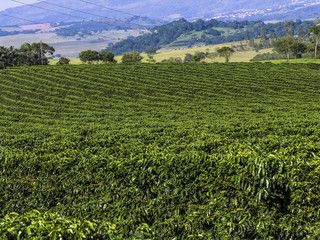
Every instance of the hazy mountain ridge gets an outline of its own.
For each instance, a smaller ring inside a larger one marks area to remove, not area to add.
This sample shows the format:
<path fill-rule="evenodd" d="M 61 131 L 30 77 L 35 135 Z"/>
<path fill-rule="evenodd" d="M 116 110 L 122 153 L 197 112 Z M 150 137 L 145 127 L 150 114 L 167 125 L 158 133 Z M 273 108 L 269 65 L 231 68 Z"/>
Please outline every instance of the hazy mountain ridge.
<path fill-rule="evenodd" d="M 256 16 L 263 20 L 263 16 L 272 14 L 274 9 L 274 14 L 279 14 L 279 12 L 283 14 L 290 10 L 294 10 L 294 6 L 304 7 L 309 7 L 313 4 L 320 4 L 320 0 L 300 0 L 299 2 L 295 0 L 267 0 L 263 1 L 259 0 L 211 0 L 213 1 L 201 0 L 196 1 L 190 0 L 175 0 L 177 1 L 165 0 L 160 1 L 152 0 L 143 1 L 139 0 L 97 0 L 95 1 L 89 0 L 86 2 L 91 2 L 97 5 L 101 5 L 123 11 L 133 14 L 163 21 L 170 21 L 181 18 L 185 18 L 191 20 L 199 18 L 207 19 L 212 18 L 216 18 L 233 20 L 246 19 L 252 17 L 251 13 L 256 14 Z M 47 0 L 47 2 L 66 7 L 66 8 L 55 6 L 44 2 L 40 2 L 33 4 L 34 6 L 47 9 L 41 9 L 26 5 L 5 10 L 0 13 L 2 13 L 40 23 L 47 22 L 77 21 L 88 19 L 96 19 L 103 20 L 103 18 L 93 17 L 92 15 L 80 13 L 67 8 L 75 9 L 107 17 L 122 19 L 130 17 L 129 15 L 113 11 L 76 0 L 70 0 L 66 1 L 62 0 Z M 30 24 L 30 22 L 4 16 L 0 16 L 0 26 L 4 26 Z M 61 12 L 73 16 L 68 16 L 56 12 Z M 281 15 L 276 16 L 281 18 Z"/>

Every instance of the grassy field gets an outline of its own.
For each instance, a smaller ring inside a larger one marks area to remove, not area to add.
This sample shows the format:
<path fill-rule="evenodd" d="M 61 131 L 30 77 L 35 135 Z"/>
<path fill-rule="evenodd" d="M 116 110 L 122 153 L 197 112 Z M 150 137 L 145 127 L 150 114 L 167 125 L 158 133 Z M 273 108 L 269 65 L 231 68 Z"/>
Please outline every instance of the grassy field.
<path fill-rule="evenodd" d="M 212 28 L 218 31 L 224 32 L 223 33 L 224 36 L 230 36 L 228 35 L 244 32 L 244 30 L 242 29 L 238 29 L 228 28 L 214 27 L 216 28 Z"/>
<path fill-rule="evenodd" d="M 320 90 L 319 66 L 314 64 L 232 63 L 226 64 L 187 63 L 183 64 L 115 64 L 20 67 L 0 70 L 0 183 L 0 239 L 95 239 L 122 240 L 153 239 L 157 240 L 176 239 L 319 239 L 320 219 L 320 168 Z"/>
<path fill-rule="evenodd" d="M 217 48 L 222 48 L 220 47 L 226 46 L 239 45 L 241 42 L 235 42 L 229 43 L 224 44 L 214 45 L 184 49 L 168 48 L 157 51 L 159 52 L 153 57 L 158 63 L 165 59 L 169 59 L 171 57 L 175 57 L 173 58 L 179 57 L 183 60 L 186 53 L 194 54 L 197 52 L 204 52 L 208 51 L 212 52 L 216 52 Z M 258 54 L 272 52 L 272 48 L 268 49 L 264 49 L 257 52 L 252 50 L 248 51 L 237 52 L 230 58 L 230 62 L 249 62 L 252 58 Z M 218 57 L 214 59 L 206 59 L 205 62 L 225 62 L 224 58 Z M 81 64 L 80 59 L 75 58 L 71 60 L 71 64 Z M 147 54 L 141 54 L 145 58 L 141 61 L 146 63 Z M 115 59 L 119 62 L 121 62 L 121 56 L 116 56 Z M 50 60 L 50 64 L 54 64 L 59 60 L 55 59 L 56 60 Z"/>
<path fill-rule="evenodd" d="M 70 64 L 75 65 L 77 65 L 82 64 L 81 60 L 78 58 L 70 58 Z M 60 60 L 58 59 L 49 59 L 49 63 L 50 65 L 54 65 Z"/>
<path fill-rule="evenodd" d="M 160 62 L 165 59 L 169 59 L 171 57 L 179 57 L 183 60 L 185 56 L 186 53 L 194 54 L 199 51 L 200 52 L 205 52 L 209 49 L 209 52 L 216 52 L 217 48 L 220 48 L 224 46 L 230 46 L 240 44 L 236 42 L 237 43 L 230 43 L 215 45 L 206 46 L 193 48 L 190 49 L 172 50 L 161 51 L 154 56 L 154 59 L 158 62 Z M 252 58 L 258 54 L 270 52 L 272 52 L 272 49 L 263 49 L 258 52 L 251 50 L 253 51 L 246 51 L 238 52 L 234 53 L 230 59 L 230 62 L 249 62 Z M 214 59 L 206 59 L 205 62 L 223 62 L 226 60 L 223 58 L 218 57 Z M 144 61 L 147 57 L 147 56 L 143 54 L 142 56 L 144 56 Z"/>
<path fill-rule="evenodd" d="M 164 48 L 169 47 L 177 48 L 182 47 L 186 47 L 186 45 L 185 41 L 189 41 L 190 39 L 195 38 L 200 39 L 203 34 L 207 35 L 207 30 L 202 30 L 204 31 L 191 31 L 190 33 L 184 34 L 183 34 L 176 39 L 176 40 L 164 47 Z M 221 32 L 222 32 L 222 35 L 225 36 L 233 35 L 234 34 L 243 32 L 245 30 L 241 29 L 225 28 L 215 27 L 217 28 L 212 28 Z"/>

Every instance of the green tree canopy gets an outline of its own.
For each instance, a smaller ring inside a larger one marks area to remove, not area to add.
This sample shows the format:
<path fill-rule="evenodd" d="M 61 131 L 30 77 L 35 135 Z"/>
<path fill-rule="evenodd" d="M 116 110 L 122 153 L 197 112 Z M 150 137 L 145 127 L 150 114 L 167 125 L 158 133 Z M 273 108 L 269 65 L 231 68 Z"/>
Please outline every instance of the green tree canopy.
<path fill-rule="evenodd" d="M 291 50 L 293 54 L 295 57 L 296 58 L 301 58 L 303 53 L 305 53 L 307 49 L 307 45 L 302 42 L 298 41 L 294 41 L 291 47 Z"/>
<path fill-rule="evenodd" d="M 312 34 L 312 38 L 314 45 L 314 58 L 317 58 L 317 52 L 320 42 L 320 25 L 314 25 L 309 28 L 309 30 Z"/>
<path fill-rule="evenodd" d="M 48 60 L 46 56 L 49 54 L 52 55 L 55 51 L 55 49 L 51 46 L 45 43 L 41 42 L 37 43 L 35 43 L 29 44 L 31 43 L 26 43 L 22 44 L 19 50 L 20 58 L 20 64 L 23 65 L 48 65 Z"/>
<path fill-rule="evenodd" d="M 30 43 L 25 43 L 23 44 L 22 44 L 19 50 L 20 56 L 20 60 L 21 62 L 25 62 L 25 65 L 34 65 L 34 53 Z"/>
<path fill-rule="evenodd" d="M 88 63 L 90 64 L 95 61 L 99 61 L 100 60 L 99 53 L 97 51 L 93 50 L 85 50 L 87 51 L 82 51 L 79 55 L 80 60 L 84 63 Z"/>
<path fill-rule="evenodd" d="M 200 62 L 201 60 L 201 58 L 199 54 L 194 54 L 192 57 L 193 61 L 196 62 Z"/>
<path fill-rule="evenodd" d="M 70 59 L 62 57 L 63 58 L 60 58 L 58 62 L 57 61 L 56 65 L 68 65 L 70 63 Z"/>
<path fill-rule="evenodd" d="M 31 66 L 32 65 L 48 65 L 48 60 L 47 56 L 48 54 L 52 55 L 54 53 L 55 49 L 47 44 L 42 42 L 37 43 L 25 43 L 21 45 L 20 49 L 16 49 L 12 47 L 7 48 L 7 47 L 0 46 L 0 64 L 1 68 L 5 68 L 9 67 L 25 65 Z"/>
<path fill-rule="evenodd" d="M 103 51 L 99 53 L 100 57 L 100 60 L 102 60 L 102 62 L 107 63 L 116 63 L 117 61 L 116 62 L 114 54 L 110 51 Z"/>
<path fill-rule="evenodd" d="M 225 46 L 223 47 L 218 49 L 217 52 L 218 53 L 220 57 L 224 57 L 227 63 L 228 61 L 229 63 L 230 58 L 235 51 L 233 51 L 235 50 L 229 47 Z"/>
<path fill-rule="evenodd" d="M 291 37 L 283 37 L 285 38 L 281 38 L 273 42 L 273 46 L 274 48 L 277 52 L 282 53 L 286 55 L 287 61 L 290 59 L 290 54 L 292 50 L 292 47 L 294 43 L 294 39 Z"/>
<path fill-rule="evenodd" d="M 193 57 L 192 54 L 188 53 L 185 54 L 184 62 L 192 62 L 193 61 Z"/>
<path fill-rule="evenodd" d="M 5 48 L 7 47 L 0 46 L 0 69 L 5 69 L 3 68 L 15 66 L 18 64 L 19 59 L 18 50 L 13 47 Z"/>
<path fill-rule="evenodd" d="M 297 41 L 296 41 L 291 37 L 283 37 L 285 38 L 281 38 L 273 42 L 273 46 L 275 50 L 279 53 L 282 53 L 286 55 L 287 62 L 290 58 L 290 54 L 292 53 L 296 58 L 300 58 L 303 52 L 304 53 L 306 51 L 307 47 L 304 43 Z"/>
<path fill-rule="evenodd" d="M 140 53 L 133 51 L 125 53 L 124 53 L 122 57 L 122 63 L 135 63 L 142 62 L 140 61 L 144 58 L 140 55 Z"/>

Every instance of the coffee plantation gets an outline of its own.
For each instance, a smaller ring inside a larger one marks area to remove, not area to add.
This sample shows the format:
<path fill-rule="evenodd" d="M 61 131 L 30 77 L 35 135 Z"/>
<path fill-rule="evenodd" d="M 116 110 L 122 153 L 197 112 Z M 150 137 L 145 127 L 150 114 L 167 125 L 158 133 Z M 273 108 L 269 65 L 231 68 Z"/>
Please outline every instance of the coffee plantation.
<path fill-rule="evenodd" d="M 174 64 L 134 64 L 39 66 L 0 70 L 0 239 L 316 239 L 320 238 L 320 65 L 310 64 L 233 63 L 227 64 L 178 63 Z"/>

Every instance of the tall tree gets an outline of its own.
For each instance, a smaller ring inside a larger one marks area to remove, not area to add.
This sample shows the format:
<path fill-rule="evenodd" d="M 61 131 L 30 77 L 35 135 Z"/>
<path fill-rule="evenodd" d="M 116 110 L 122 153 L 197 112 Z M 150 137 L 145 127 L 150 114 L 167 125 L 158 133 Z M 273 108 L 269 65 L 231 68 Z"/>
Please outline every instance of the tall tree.
<path fill-rule="evenodd" d="M 249 37 L 250 39 L 249 34 L 249 32 L 246 28 L 245 33 L 245 37 L 246 43 L 248 46 Z"/>
<path fill-rule="evenodd" d="M 267 40 L 266 30 L 265 27 L 261 27 L 260 30 L 260 38 L 262 41 Z"/>
<path fill-rule="evenodd" d="M 306 44 L 303 43 L 298 41 L 294 41 L 291 47 L 291 50 L 292 52 L 296 59 L 297 58 L 301 58 L 303 53 L 305 53 L 307 49 L 307 48 Z"/>
<path fill-rule="evenodd" d="M 317 58 L 317 52 L 320 42 L 320 25 L 314 25 L 310 27 L 309 30 L 312 34 L 312 38 L 314 45 L 314 58 Z"/>
<path fill-rule="evenodd" d="M 47 54 L 48 54 L 52 55 L 55 51 L 55 49 L 51 46 L 45 43 L 41 42 L 37 43 L 31 43 L 33 44 L 26 43 L 22 44 L 19 50 L 20 56 L 20 60 L 22 65 L 30 65 L 28 66 L 35 65 L 48 65 L 48 61 Z"/>
<path fill-rule="evenodd" d="M 30 43 L 26 43 L 22 44 L 19 50 L 20 56 L 20 61 L 22 65 L 29 65 L 27 66 L 35 65 L 34 57 L 34 53 Z"/>
<path fill-rule="evenodd" d="M 31 44 L 31 48 L 33 52 L 36 64 L 37 65 L 48 65 L 48 60 L 46 56 L 48 54 L 53 55 L 53 54 L 55 51 L 55 49 L 51 46 L 45 43 L 41 42 L 37 43 L 33 43 Z"/>
<path fill-rule="evenodd" d="M 235 50 L 229 47 L 225 46 L 223 47 L 218 49 L 217 52 L 218 53 L 220 57 L 224 57 L 226 62 L 229 62 L 230 58 L 235 51 L 233 51 Z"/>
<path fill-rule="evenodd" d="M 287 59 L 287 63 L 290 58 L 290 54 L 292 53 L 295 57 L 296 58 L 301 58 L 301 55 L 306 52 L 307 47 L 304 43 L 297 41 L 296 41 L 291 37 L 285 37 L 275 41 L 273 44 L 273 46 L 277 52 L 285 54 Z"/>
<path fill-rule="evenodd" d="M 7 47 L 0 46 L 0 69 L 3 69 L 9 67 L 16 66 L 18 65 L 19 57 L 17 50 L 13 47 L 5 48 Z"/>
<path fill-rule="evenodd" d="M 26 66 L 37 65 L 47 65 L 48 61 L 47 54 L 53 54 L 55 50 L 54 49 L 54 48 L 45 43 L 39 42 L 41 43 L 36 43 L 28 44 L 30 43 L 25 43 L 21 45 L 20 49 L 16 49 L 13 47 L 6 48 L 4 47 L 0 47 L 0 57 L 1 67 L 4 68 L 13 66 L 28 65 Z"/>
<path fill-rule="evenodd" d="M 273 46 L 277 52 L 282 53 L 286 55 L 287 62 L 289 61 L 293 43 L 294 43 L 294 39 L 291 37 L 286 37 L 276 40 L 273 44 Z"/>

